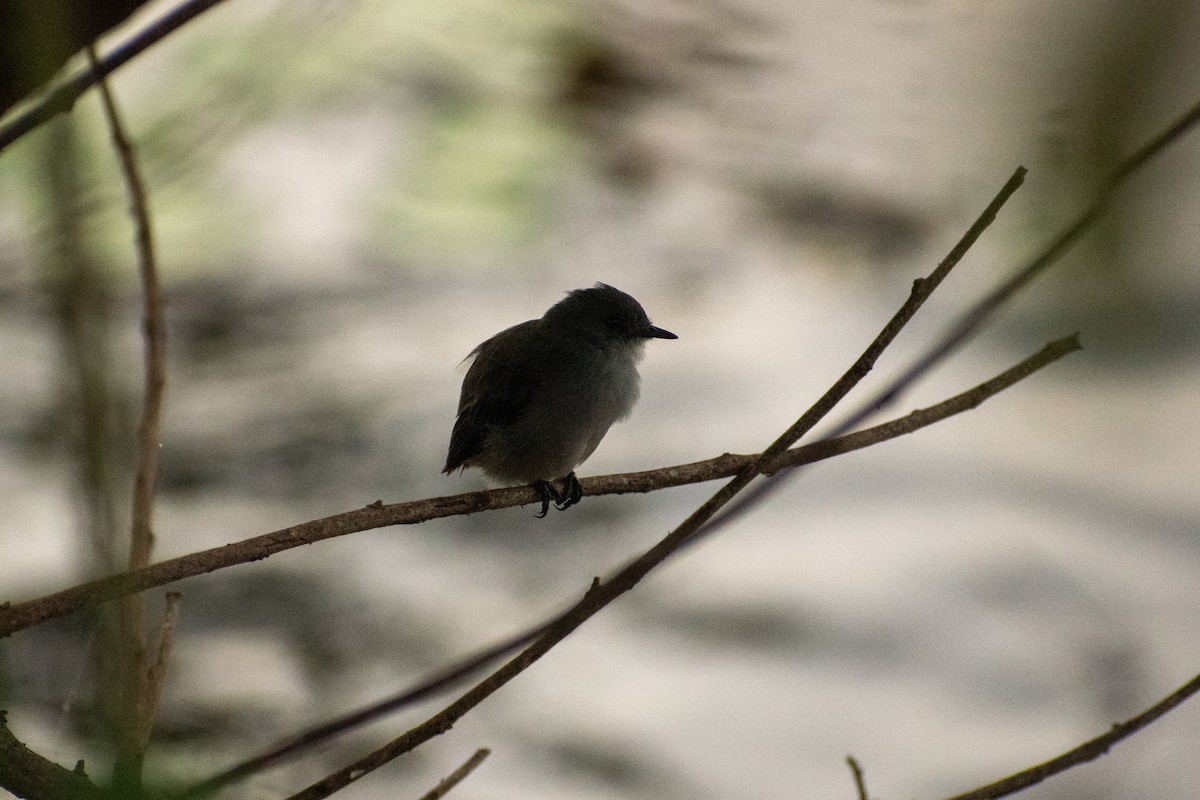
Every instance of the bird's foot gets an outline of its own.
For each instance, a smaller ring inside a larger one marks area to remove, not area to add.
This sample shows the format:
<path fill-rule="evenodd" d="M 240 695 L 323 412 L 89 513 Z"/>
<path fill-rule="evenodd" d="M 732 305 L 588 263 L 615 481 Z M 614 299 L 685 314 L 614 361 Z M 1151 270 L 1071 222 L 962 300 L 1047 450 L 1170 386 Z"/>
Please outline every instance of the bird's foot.
<path fill-rule="evenodd" d="M 538 519 L 543 518 L 547 515 L 552 499 L 557 507 L 558 502 L 557 498 L 558 493 L 548 481 L 537 481 L 533 485 L 538 494 L 541 504 L 541 511 L 535 515 Z"/>
<path fill-rule="evenodd" d="M 534 515 L 538 518 L 544 518 L 548 512 L 551 502 L 560 511 L 564 510 L 579 502 L 583 495 L 582 488 L 574 472 L 570 472 L 563 480 L 565 486 L 561 492 L 551 481 L 539 481 L 534 483 L 534 487 L 538 494 L 542 504 L 540 512 Z"/>
<path fill-rule="evenodd" d="M 579 502 L 583 495 L 583 491 L 580 482 L 573 471 L 564 478 L 564 490 L 556 499 L 555 505 L 558 510 L 564 510 Z"/>

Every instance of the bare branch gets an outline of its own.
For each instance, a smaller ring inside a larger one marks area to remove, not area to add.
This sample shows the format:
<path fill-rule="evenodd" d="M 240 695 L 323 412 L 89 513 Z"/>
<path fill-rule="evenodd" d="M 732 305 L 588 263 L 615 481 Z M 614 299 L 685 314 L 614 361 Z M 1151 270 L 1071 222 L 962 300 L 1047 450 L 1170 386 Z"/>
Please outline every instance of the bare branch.
<path fill-rule="evenodd" d="M 172 800 L 189 800 L 206 796 L 247 777 L 296 757 L 335 736 L 433 696 L 499 659 L 530 643 L 548 626 L 544 623 L 472 655 L 444 669 L 404 691 L 359 710 L 330 721 L 296 736 L 264 753 L 242 762 L 210 778 L 171 795 Z"/>
<path fill-rule="evenodd" d="M 438 800 L 443 797 L 456 785 L 460 782 L 484 761 L 491 752 L 487 748 L 480 748 L 466 762 L 443 780 L 429 792 L 422 796 L 421 800 Z"/>
<path fill-rule="evenodd" d="M 833 430 L 832 435 L 840 435 L 859 426 L 880 410 L 889 406 L 931 369 L 954 352 L 987 323 L 998 309 L 1060 258 L 1092 227 L 1126 179 L 1166 147 L 1200 122 L 1199 102 L 1168 127 L 1116 166 L 1089 207 L 1029 262 L 969 309 L 940 341 L 891 383 L 861 406 Z M 770 478 L 742 496 L 726 513 L 717 525 L 726 524 L 779 488 L 789 475 L 782 473 Z M 920 280 L 914 284 L 914 295 L 918 290 Z M 715 525 L 708 525 L 709 533 Z"/>
<path fill-rule="evenodd" d="M 159 460 L 159 431 L 165 384 L 165 361 L 166 339 L 161 288 L 158 280 L 152 224 L 148 208 L 147 195 L 133 147 L 127 135 L 113 95 L 100 70 L 94 48 L 88 48 L 87 54 L 96 80 L 114 148 L 118 156 L 130 203 L 130 212 L 135 226 L 135 245 L 143 297 L 143 330 L 145 341 L 143 409 L 138 428 L 137 454 L 138 460 L 134 485 L 131 543 L 129 561 L 130 570 L 148 565 L 153 545 L 152 515 Z"/>
<path fill-rule="evenodd" d="M 9 729 L 4 718 L 4 712 L 0 710 L 0 786 L 18 797 L 33 798 L 63 798 L 67 800 L 103 800 L 110 796 L 94 784 L 80 770 L 72 771 L 46 759 L 28 748 L 15 737 Z"/>
<path fill-rule="evenodd" d="M 1066 770 L 1104 755 L 1114 745 L 1152 723 L 1200 691 L 1200 675 L 1197 675 L 1169 695 L 1132 718 L 1120 723 L 1115 723 L 1109 731 L 1082 744 L 1050 760 L 1021 771 L 1003 779 L 963 794 L 955 795 L 947 800 L 992 800 L 1018 792 Z"/>
<path fill-rule="evenodd" d="M 160 701 L 169 661 L 173 647 L 182 594 L 176 591 L 166 592 L 163 617 L 159 630 L 158 645 L 155 659 L 147 669 L 145 687 L 137 734 L 138 743 L 142 751 L 148 748 L 157 708 Z"/>
<path fill-rule="evenodd" d="M 856 788 L 858 800 L 870 800 L 865 782 L 864 773 L 858 761 L 850 754 L 846 759 L 854 780 Z"/>
<path fill-rule="evenodd" d="M 157 276 L 152 229 L 145 187 L 132 146 L 108 83 L 100 72 L 94 47 L 87 47 L 88 62 L 96 78 L 104 114 L 126 186 L 135 232 L 135 247 L 143 292 L 143 328 L 145 343 L 145 383 L 142 413 L 138 428 L 137 461 L 132 500 L 129 570 L 147 567 L 153 547 L 152 516 L 158 468 L 160 418 L 165 384 L 165 332 L 161 293 Z M 147 669 L 144 604 L 140 593 L 123 598 L 118 632 L 118 686 L 112 687 L 120 700 L 114 705 L 119 716 L 116 775 L 119 785 L 136 786 L 140 781 L 141 764 L 153 723 L 163 676 L 158 673 L 156 686 L 150 684 L 156 669 Z M 173 616 L 178 604 L 169 600 L 164 624 L 165 642 L 169 650 Z"/>
<path fill-rule="evenodd" d="M 985 209 L 945 257 L 927 277 L 915 280 L 908 299 L 853 365 L 823 396 L 768 448 L 760 456 L 761 461 L 767 461 L 788 448 L 813 427 L 870 372 L 878 358 L 896 337 L 989 225 L 993 222 L 1000 209 L 1023 182 L 1027 170 L 1019 166 Z M 755 472 L 747 468 L 746 480 L 753 479 Z"/>

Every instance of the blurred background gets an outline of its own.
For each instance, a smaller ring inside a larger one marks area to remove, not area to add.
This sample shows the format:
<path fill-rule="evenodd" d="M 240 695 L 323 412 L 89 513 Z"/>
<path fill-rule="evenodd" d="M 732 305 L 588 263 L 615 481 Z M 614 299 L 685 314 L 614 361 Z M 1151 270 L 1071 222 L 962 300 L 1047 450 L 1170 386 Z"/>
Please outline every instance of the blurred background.
<path fill-rule="evenodd" d="M 478 474 L 440 476 L 466 353 L 501 328 L 539 315 L 566 291 L 604 280 L 634 295 L 678 340 L 648 347 L 640 405 L 579 471 L 583 475 L 644 469 L 765 447 L 841 374 L 1021 163 L 1031 170 L 1025 185 L 850 402 L 905 367 L 977 297 L 1021 264 L 1082 209 L 1116 161 L 1200 99 L 1200 5 L 1189 2 L 1056 2 L 416 0 L 412 3 L 227 0 L 119 71 L 113 81 L 147 180 L 168 307 L 169 362 L 155 558 L 172 557 L 361 506 L 483 489 Z M 601 798 L 854 797 L 846 755 L 859 759 L 873 795 L 892 798 L 949 795 L 1051 757 L 1143 708 L 1200 670 L 1200 138 L 1194 132 L 1132 180 L 1098 230 L 896 408 L 899 414 L 970 387 L 1062 335 L 1079 330 L 1085 349 L 969 413 L 912 436 L 807 469 L 767 505 L 669 563 L 443 736 L 343 791 L 351 799 L 417 796 L 482 745 L 494 754 L 455 794 L 464 798 Z M 201 778 L 296 731 L 394 691 L 457 657 L 538 621 L 656 541 L 713 491 L 718 484 L 596 499 L 538 521 L 533 506 L 352 535 L 181 583 L 183 619 L 147 770 L 162 779 Z M 26 600 L 114 569 L 125 550 L 134 430 L 141 390 L 140 301 L 126 199 L 93 91 L 70 114 L 0 153 L 0 600 Z M 0 641 L 0 701 L 18 738 L 63 764 L 104 762 L 96 720 L 93 620 L 82 613 Z M 1183 798 L 1200 794 L 1200 708 L 1192 702 L 1100 760 L 1025 793 L 1036 798 Z M 425 718 L 438 701 L 346 736 L 299 764 L 265 773 L 227 797 L 283 798 Z M 151 4 L 103 50 L 171 4 Z"/>

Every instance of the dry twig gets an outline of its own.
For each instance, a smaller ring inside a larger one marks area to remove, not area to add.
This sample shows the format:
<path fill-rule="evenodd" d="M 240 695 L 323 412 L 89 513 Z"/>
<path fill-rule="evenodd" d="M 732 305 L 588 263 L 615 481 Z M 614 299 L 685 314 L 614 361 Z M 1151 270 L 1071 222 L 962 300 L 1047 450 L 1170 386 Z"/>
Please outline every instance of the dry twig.
<path fill-rule="evenodd" d="M 850 769 L 855 783 L 858 800 L 870 800 L 868 792 L 866 787 L 864 773 L 858 761 L 852 756 L 847 756 L 846 760 Z"/>
<path fill-rule="evenodd" d="M 138 427 L 137 458 L 132 504 L 129 570 L 148 566 L 153 548 L 152 518 L 159 460 L 159 430 L 165 383 L 165 329 L 162 297 L 157 274 L 152 227 L 145 188 L 134 151 L 108 83 L 100 70 L 94 47 L 87 48 L 88 62 L 95 76 L 110 135 L 126 185 L 135 232 L 135 247 L 142 287 L 145 364 L 143 408 Z M 155 713 L 162 678 L 161 669 L 147 668 L 143 598 L 139 593 L 123 598 L 118 635 L 119 678 L 121 685 L 117 689 L 119 716 L 117 774 L 119 784 L 137 785 L 140 781 L 141 764 Z M 169 651 L 178 599 L 169 603 L 161 640 Z M 157 675 L 157 687 L 151 685 L 151 677 Z"/>
<path fill-rule="evenodd" d="M 1197 675 L 1169 695 L 1128 720 L 1113 725 L 1110 730 L 1050 760 L 1026 769 L 1000 780 L 965 793 L 954 796 L 946 800 L 991 800 L 1013 794 L 1073 767 L 1095 759 L 1107 753 L 1112 746 L 1149 725 L 1200 691 L 1200 675 Z"/>
<path fill-rule="evenodd" d="M 470 758 L 426 794 L 422 796 L 421 800 L 438 800 L 443 797 L 454 787 L 482 763 L 490 754 L 490 750 L 481 747 Z"/>

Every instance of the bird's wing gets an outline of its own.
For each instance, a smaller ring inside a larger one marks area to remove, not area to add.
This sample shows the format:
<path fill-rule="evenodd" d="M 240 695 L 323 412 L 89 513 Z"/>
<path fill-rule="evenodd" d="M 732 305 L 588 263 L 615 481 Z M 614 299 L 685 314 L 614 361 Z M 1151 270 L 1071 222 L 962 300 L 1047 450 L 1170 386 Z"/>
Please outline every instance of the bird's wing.
<path fill-rule="evenodd" d="M 457 416 L 452 432 L 446 465 L 443 472 L 450 473 L 481 452 L 490 427 L 513 424 L 522 416 L 540 379 L 539 354 L 531 337 L 535 330 L 536 321 L 529 321 L 505 330 L 478 346 L 468 358 L 475 358 L 463 381 Z"/>

